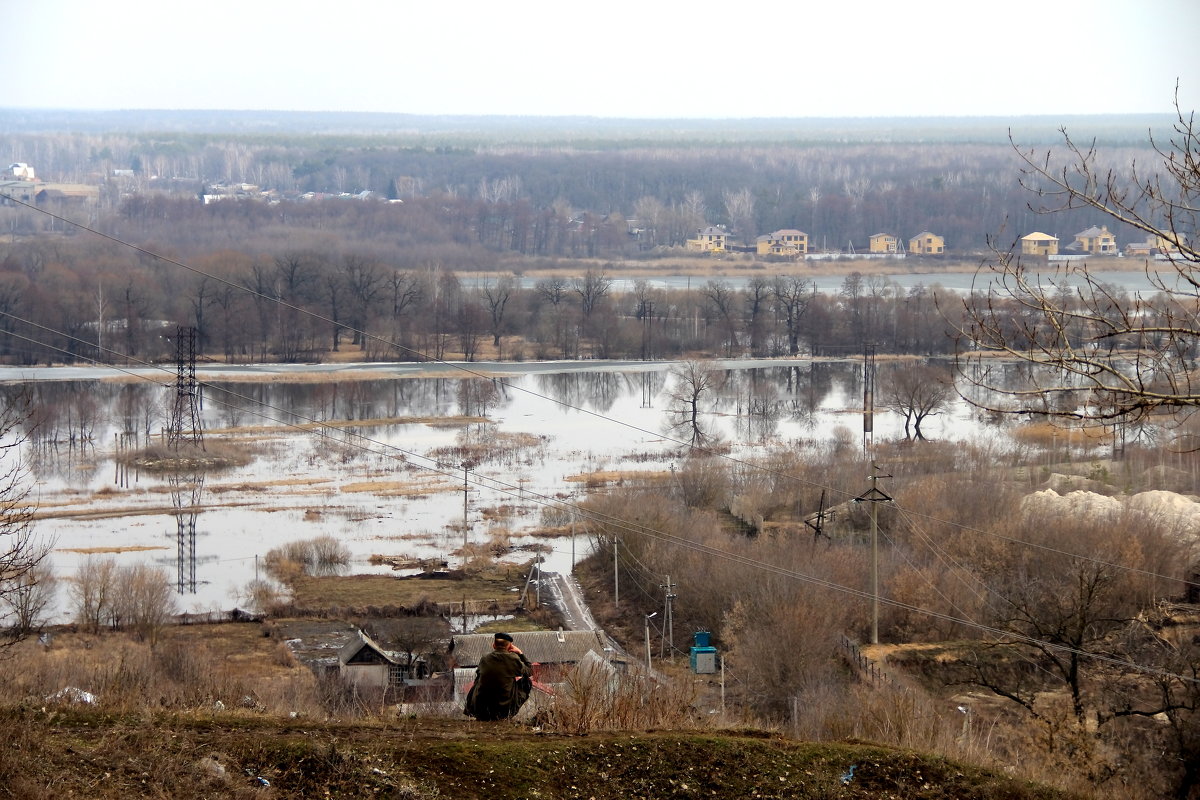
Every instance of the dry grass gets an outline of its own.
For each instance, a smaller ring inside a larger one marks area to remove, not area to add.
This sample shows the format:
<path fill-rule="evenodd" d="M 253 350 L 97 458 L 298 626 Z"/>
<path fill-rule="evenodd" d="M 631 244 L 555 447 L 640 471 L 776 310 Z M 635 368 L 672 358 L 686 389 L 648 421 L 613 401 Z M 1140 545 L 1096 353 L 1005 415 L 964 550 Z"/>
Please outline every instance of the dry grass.
<path fill-rule="evenodd" d="M 597 664 L 591 668 L 585 666 L 572 671 L 550 702 L 545 695 L 535 693 L 532 698 L 535 713 L 547 730 L 574 735 L 583 735 L 599 731 L 692 727 L 695 723 L 696 682 L 689 677 L 679 680 L 669 680 L 644 674 L 629 674 L 619 678 L 605 671 L 605 665 Z"/>
<path fill-rule="evenodd" d="M 668 471 L 610 470 L 605 470 L 567 476 L 563 479 L 569 482 L 582 483 L 589 487 L 612 486 L 620 486 L 630 482 L 642 485 L 661 483 L 670 480 L 672 474 Z"/>
<path fill-rule="evenodd" d="M 251 622 L 212 625 L 176 626 L 164 629 L 154 647 L 120 632 L 96 636 L 65 631 L 54 633 L 49 648 L 31 639 L 20 643 L 7 652 L 9 677 L 0 687 L 0 702 L 11 703 L 34 698 L 48 698 L 69 687 L 90 693 L 100 707 L 112 710 L 139 711 L 156 707 L 181 709 L 214 708 L 217 701 L 229 709 L 244 708 L 284 715 L 298 710 L 317 717 L 323 716 L 315 692 L 314 674 L 281 657 L 278 641 L 265 635 L 263 626 Z"/>
<path fill-rule="evenodd" d="M 1112 433 L 1098 428 L 1069 428 L 1047 422 L 1030 422 L 1016 428 L 1012 433 L 1013 439 L 1023 444 L 1046 446 L 1075 447 L 1089 447 L 1112 441 Z"/>
<path fill-rule="evenodd" d="M 343 485 L 339 490 L 344 493 L 372 493 L 380 496 L 397 497 L 417 497 L 430 494 L 448 492 L 461 491 L 461 486 L 436 477 L 432 477 L 431 482 L 413 481 L 365 481 Z"/>
<path fill-rule="evenodd" d="M 170 549 L 164 546 L 102 546 L 100 547 L 70 548 L 56 548 L 56 552 L 62 552 L 82 554 L 87 555 L 120 553 L 165 550 Z"/>
<path fill-rule="evenodd" d="M 415 416 L 370 418 L 350 420 L 345 419 L 298 423 L 291 425 L 269 425 L 253 426 L 247 425 L 209 429 L 205 431 L 206 435 L 263 435 L 318 431 L 326 429 L 338 429 L 420 424 L 437 427 L 455 427 L 488 422 L 485 417 L 455 415 L 442 417 Z M 326 374 L 329 381 L 342 381 L 340 376 Z M 287 373 L 279 373 L 280 381 L 272 381 L 287 383 Z"/>
<path fill-rule="evenodd" d="M 493 601 L 510 608 L 517 600 L 516 592 L 525 582 L 527 565 L 493 565 L 467 577 L 458 572 L 444 578 L 402 577 L 387 575 L 361 575 L 340 577 L 298 576 L 289 582 L 296 606 L 300 608 L 358 607 L 391 605 L 411 607 L 425 601 L 446 604 L 468 601 Z"/>
<path fill-rule="evenodd" d="M 122 798 L 271 798 L 382 797 L 406 799 L 453 797 L 457 800 L 559 800 L 639 798 L 748 797 L 829 800 L 834 797 L 1001 800 L 1049 800 L 1067 795 L 946 760 L 868 744 L 800 744 L 763 731 L 676 730 L 599 732 L 583 737 L 548 734 L 517 723 L 479 723 L 461 718 L 384 716 L 357 722 L 272 719 L 259 715 L 161 713 L 154 715 L 119 715 L 72 709 L 0 709 L 0 773 L 5 774 L 4 796 L 25 800 L 53 797 Z M 844 786 L 840 777 L 851 764 L 857 768 L 852 784 Z"/>

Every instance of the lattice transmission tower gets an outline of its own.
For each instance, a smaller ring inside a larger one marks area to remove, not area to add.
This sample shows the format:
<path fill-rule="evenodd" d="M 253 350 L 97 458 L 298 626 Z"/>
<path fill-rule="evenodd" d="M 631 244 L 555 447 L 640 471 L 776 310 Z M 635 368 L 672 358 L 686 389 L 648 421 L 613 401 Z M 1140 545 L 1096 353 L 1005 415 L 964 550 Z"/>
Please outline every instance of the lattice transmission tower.
<path fill-rule="evenodd" d="M 199 388 L 196 378 L 196 348 L 197 328 L 180 326 L 175 337 L 175 346 L 177 373 L 175 384 L 175 396 L 167 432 L 168 445 L 176 449 L 180 443 L 187 442 L 203 448 L 203 440 L 200 416 L 200 403 Z"/>

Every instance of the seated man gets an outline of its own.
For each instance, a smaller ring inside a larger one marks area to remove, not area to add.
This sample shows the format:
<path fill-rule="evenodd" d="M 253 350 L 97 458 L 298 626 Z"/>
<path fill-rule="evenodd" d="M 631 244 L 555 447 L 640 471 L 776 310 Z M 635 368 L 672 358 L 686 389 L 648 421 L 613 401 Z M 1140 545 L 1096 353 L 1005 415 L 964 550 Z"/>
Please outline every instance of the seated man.
<path fill-rule="evenodd" d="M 492 651 L 482 657 L 477 667 L 475 681 L 467 696 L 464 713 L 481 720 L 499 720 L 514 717 L 528 697 L 532 687 L 532 666 L 520 649 L 514 645 L 512 636 L 507 633 L 496 633 Z"/>

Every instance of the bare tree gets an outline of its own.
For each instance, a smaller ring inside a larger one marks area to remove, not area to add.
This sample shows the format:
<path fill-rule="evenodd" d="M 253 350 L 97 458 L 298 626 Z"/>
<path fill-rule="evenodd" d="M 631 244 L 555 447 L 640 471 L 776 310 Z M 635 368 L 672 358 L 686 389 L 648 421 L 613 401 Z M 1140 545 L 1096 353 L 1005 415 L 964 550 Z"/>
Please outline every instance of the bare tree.
<path fill-rule="evenodd" d="M 612 280 L 602 271 L 589 269 L 583 278 L 574 280 L 572 287 L 575 292 L 580 298 L 580 307 L 582 311 L 585 324 L 599 305 L 611 290 Z"/>
<path fill-rule="evenodd" d="M 4 399 L 0 411 L 0 600 L 13 609 L 20 601 L 21 595 L 29 592 L 36 583 L 39 574 L 37 570 L 50 548 L 34 538 L 32 523 L 35 505 L 31 499 L 31 491 L 23 450 L 27 435 L 25 427 L 30 419 L 30 394 L 24 388 Z M 7 643 L 15 642 L 25 631 L 19 631 Z"/>
<path fill-rule="evenodd" d="M 757 232 L 754 227 L 754 217 L 755 197 L 748 187 L 737 191 L 724 191 L 723 200 L 726 212 L 734 229 L 743 245 L 750 243 L 753 239 Z"/>
<path fill-rule="evenodd" d="M 1147 275 L 1160 292 L 1155 297 L 1126 296 L 1101 282 L 1084 263 L 1068 265 L 1057 277 L 1076 279 L 1080 287 L 1064 292 L 1044 279 L 1014 251 L 995 248 L 996 262 L 982 277 L 990 282 L 988 289 L 965 300 L 966 319 L 960 330 L 959 374 L 965 384 L 983 392 L 962 392 L 975 405 L 1004 412 L 1037 414 L 1098 424 L 1132 423 L 1159 411 L 1177 414 L 1200 406 L 1200 387 L 1193 381 L 1195 360 L 1200 349 L 1200 318 L 1196 302 L 1200 295 L 1200 252 L 1196 248 L 1197 217 L 1200 210 L 1200 130 L 1195 126 L 1194 112 L 1184 112 L 1176 100 L 1177 121 L 1169 145 L 1150 140 L 1157 157 L 1149 167 L 1132 162 L 1127 171 L 1102 166 L 1095 143 L 1083 146 L 1062 128 L 1064 151 L 1030 152 L 1013 143 L 1023 162 L 1021 183 L 1038 198 L 1030 207 L 1039 214 L 1084 209 L 1147 234 L 1170 269 L 1165 278 L 1147 264 Z M 999 377 L 996 354 L 1032 365 L 1026 384 L 1015 387 Z"/>
<path fill-rule="evenodd" d="M 114 616 L 119 622 L 121 627 L 128 627 L 141 639 L 152 645 L 156 644 L 162 629 L 177 611 L 176 597 L 169 578 L 165 570 L 144 564 L 135 564 L 118 569 L 113 600 Z"/>
<path fill-rule="evenodd" d="M 775 281 L 772 291 L 778 309 L 785 322 L 788 344 L 788 353 L 793 356 L 798 355 L 801 329 L 801 321 L 809 305 L 816 293 L 816 286 L 812 281 L 794 276 L 780 276 Z"/>
<path fill-rule="evenodd" d="M 15 638 L 38 632 L 48 621 L 48 611 L 52 608 L 58 586 L 58 581 L 48 563 L 44 561 L 9 583 L 1 599 L 9 611 L 9 634 Z"/>
<path fill-rule="evenodd" d="M 116 563 L 112 558 L 102 559 L 95 559 L 89 556 L 79 568 L 76 574 L 71 580 L 69 591 L 76 620 L 85 629 L 94 634 L 98 634 L 105 623 L 120 623 L 115 605 L 115 595 L 117 590 L 118 570 Z"/>
<path fill-rule="evenodd" d="M 745 291 L 745 326 L 749 339 L 750 354 L 755 357 L 762 357 L 765 353 L 765 328 L 763 317 L 771 295 L 771 285 L 766 278 L 755 276 L 748 281 Z"/>
<path fill-rule="evenodd" d="M 731 357 L 738 346 L 737 327 L 738 322 L 735 307 L 736 294 L 728 282 L 720 280 L 709 280 L 702 290 L 702 295 L 712 307 L 720 319 L 724 336 L 726 356 Z"/>
<path fill-rule="evenodd" d="M 543 300 L 550 303 L 556 309 L 565 298 L 567 290 L 567 283 L 565 279 L 557 276 L 553 276 L 536 281 L 535 290 Z"/>
<path fill-rule="evenodd" d="M 506 305 L 515 287 L 515 281 L 510 277 L 506 276 L 499 279 L 494 286 L 489 282 L 484 285 L 481 290 L 489 313 L 490 321 L 490 331 L 493 337 L 493 345 L 497 347 L 501 346 L 501 335 Z"/>
<path fill-rule="evenodd" d="M 719 388 L 722 383 L 722 377 L 711 362 L 696 360 L 688 360 L 680 363 L 670 371 L 675 383 L 670 395 L 672 402 L 670 425 L 672 429 L 688 432 L 692 446 L 702 447 L 712 443 L 713 435 L 702 426 L 700 420 L 700 404 L 705 395 Z"/>
<path fill-rule="evenodd" d="M 904 364 L 892 366 L 886 373 L 887 386 L 886 395 L 887 401 L 905 417 L 905 439 L 914 437 L 924 441 L 921 425 L 925 419 L 944 410 L 952 394 L 950 376 L 932 365 L 918 365 Z"/>

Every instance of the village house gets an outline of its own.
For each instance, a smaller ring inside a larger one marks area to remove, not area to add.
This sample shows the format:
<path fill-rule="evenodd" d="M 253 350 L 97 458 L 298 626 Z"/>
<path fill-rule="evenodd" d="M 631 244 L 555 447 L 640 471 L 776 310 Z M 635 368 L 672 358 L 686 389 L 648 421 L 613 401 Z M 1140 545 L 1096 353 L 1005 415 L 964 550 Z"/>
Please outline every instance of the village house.
<path fill-rule="evenodd" d="M 1117 255 L 1118 251 L 1115 235 L 1107 230 L 1106 226 L 1097 227 L 1093 226 L 1076 234 L 1074 242 L 1066 248 L 1069 250 L 1078 251 L 1094 255 Z"/>
<path fill-rule="evenodd" d="M 1058 238 L 1041 232 L 1033 232 L 1021 238 L 1021 254 L 1045 257 L 1058 254 Z"/>
<path fill-rule="evenodd" d="M 408 653 L 385 650 L 363 631 L 359 631 L 338 652 L 339 673 L 344 680 L 360 689 L 372 689 L 384 691 L 399 691 L 408 686 L 424 685 L 430 676 L 426 662 L 421 658 L 410 658 Z"/>
<path fill-rule="evenodd" d="M 895 254 L 901 252 L 901 247 L 899 238 L 894 235 L 882 232 L 871 235 L 869 241 L 869 252 L 874 253 Z"/>
<path fill-rule="evenodd" d="M 23 162 L 18 162 L 10 165 L 8 169 L 10 179 L 20 181 L 32 181 L 36 180 L 35 172 L 34 168 Z"/>
<path fill-rule="evenodd" d="M 1179 235 L 1174 235 L 1170 238 L 1160 234 L 1149 234 L 1144 242 L 1129 242 L 1124 249 L 1125 255 L 1139 257 L 1149 257 L 1159 255 L 1178 255 L 1181 244 L 1186 246 L 1186 237 Z"/>
<path fill-rule="evenodd" d="M 771 256 L 797 258 L 805 255 L 808 251 L 808 234 L 794 229 L 783 229 L 756 237 L 756 251 L 759 256 Z"/>
<path fill-rule="evenodd" d="M 550 688 L 565 681 L 576 669 L 585 668 L 589 673 L 615 675 L 624 672 L 628 665 L 628 659 L 614 648 L 601 631 L 560 631 L 512 632 L 514 643 L 534 665 L 533 678 L 535 684 Z M 450 658 L 454 671 L 454 696 L 456 704 L 461 705 L 475 676 L 475 670 L 481 658 L 492 649 L 494 638 L 493 634 L 464 634 L 453 636 L 450 648 Z"/>
<path fill-rule="evenodd" d="M 944 254 L 945 248 L 944 237 L 925 231 L 924 231 L 909 240 L 908 245 L 908 253 L 918 255 L 939 255 Z"/>
<path fill-rule="evenodd" d="M 722 226 L 709 226 L 703 229 L 699 230 L 696 238 L 687 240 L 685 249 L 692 251 L 714 253 L 722 253 L 727 251 L 731 234 Z"/>

